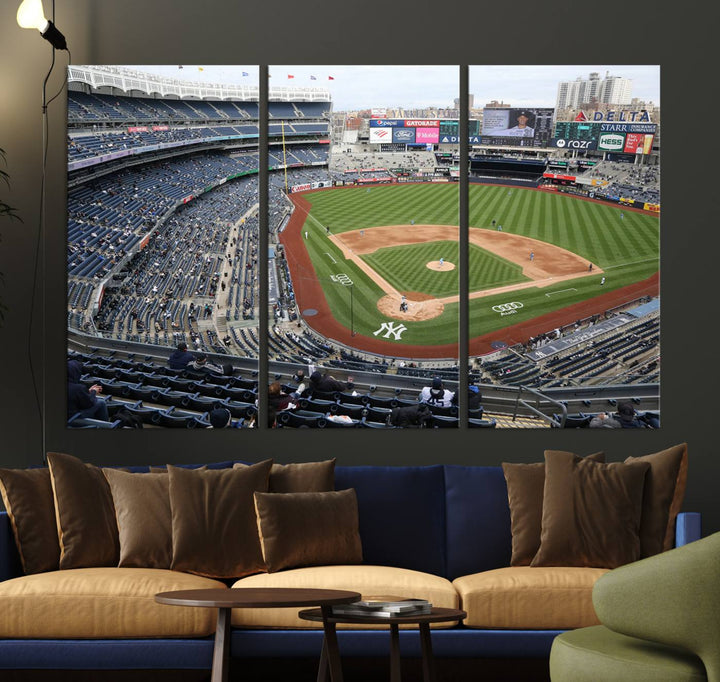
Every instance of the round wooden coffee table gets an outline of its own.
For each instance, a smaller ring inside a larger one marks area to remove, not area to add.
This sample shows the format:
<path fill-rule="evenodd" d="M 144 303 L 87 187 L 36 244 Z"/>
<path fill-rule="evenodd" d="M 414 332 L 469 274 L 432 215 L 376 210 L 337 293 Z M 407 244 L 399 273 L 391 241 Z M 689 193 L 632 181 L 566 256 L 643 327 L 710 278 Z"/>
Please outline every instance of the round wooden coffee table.
<path fill-rule="evenodd" d="M 325 635 L 317 680 L 323 682 L 327 679 L 327 671 L 329 666 L 332 682 L 337 682 L 332 670 L 333 660 L 339 661 L 339 653 L 335 628 L 337 623 L 362 624 L 381 624 L 390 626 L 390 654 L 391 682 L 401 682 L 401 670 L 399 640 L 399 624 L 415 624 L 419 626 L 422 651 L 423 682 L 435 682 L 436 676 L 429 624 L 462 620 L 467 616 L 466 612 L 457 609 L 433 607 L 429 613 L 412 615 L 401 615 L 389 617 L 375 617 L 368 615 L 333 615 L 330 606 L 319 609 L 311 609 L 302 611 L 298 614 L 301 619 L 323 622 Z M 333 634 L 328 637 L 329 630 Z"/>
<path fill-rule="evenodd" d="M 218 613 L 213 656 L 211 682 L 228 682 L 230 651 L 231 610 L 235 608 L 270 608 L 320 606 L 318 613 L 331 617 L 331 605 L 351 603 L 361 598 L 360 593 L 350 591 L 326 589 L 280 588 L 233 588 L 229 589 L 212 589 L 182 590 L 159 593 L 155 595 L 155 601 L 162 604 L 190 607 L 218 608 Z M 332 640 L 335 654 L 328 658 L 333 682 L 343 682 L 336 639 L 334 631 L 330 634 L 325 626 L 325 637 L 328 642 Z"/>

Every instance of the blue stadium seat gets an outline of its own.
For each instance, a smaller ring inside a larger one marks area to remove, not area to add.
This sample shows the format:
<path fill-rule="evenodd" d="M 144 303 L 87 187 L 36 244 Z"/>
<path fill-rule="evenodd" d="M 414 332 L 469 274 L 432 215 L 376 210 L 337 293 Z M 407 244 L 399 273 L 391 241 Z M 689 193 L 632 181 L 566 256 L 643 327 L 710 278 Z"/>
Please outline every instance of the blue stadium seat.
<path fill-rule="evenodd" d="M 458 417 L 449 416 L 433 415 L 432 419 L 429 423 L 431 428 L 458 428 L 459 422 Z"/>
<path fill-rule="evenodd" d="M 472 419 L 472 418 L 468 420 L 469 428 L 496 428 L 497 423 L 495 419 Z"/>

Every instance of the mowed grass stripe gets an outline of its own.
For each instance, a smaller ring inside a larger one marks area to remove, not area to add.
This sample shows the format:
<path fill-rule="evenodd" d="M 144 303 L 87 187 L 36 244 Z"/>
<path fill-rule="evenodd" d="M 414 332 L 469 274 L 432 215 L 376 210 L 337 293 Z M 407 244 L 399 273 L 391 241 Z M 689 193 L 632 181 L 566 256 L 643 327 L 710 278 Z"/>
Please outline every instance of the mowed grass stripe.
<path fill-rule="evenodd" d="M 429 269 L 426 264 L 442 257 L 449 262 L 458 263 L 458 242 L 441 241 L 427 243 L 380 249 L 370 254 L 364 254 L 363 259 L 367 263 L 399 291 L 419 292 L 438 297 L 446 297 L 458 294 L 458 273 L 457 269 L 442 272 Z"/>
<path fill-rule="evenodd" d="M 362 257 L 369 265 L 399 291 L 415 291 L 438 297 L 454 296 L 458 294 L 458 269 L 443 272 L 429 269 L 426 264 L 442 257 L 450 263 L 458 263 L 458 242 L 438 241 L 427 243 L 380 249 Z M 469 283 L 470 291 L 478 291 L 529 280 L 522 273 L 522 267 L 512 263 L 481 248 L 471 244 L 469 252 Z"/>
<path fill-rule="evenodd" d="M 562 194 L 513 188 L 511 195 L 507 187 L 470 184 L 469 190 L 470 226 L 490 229 L 493 218 L 508 232 L 535 237 L 569 250 L 597 263 L 606 270 L 607 282 L 601 289 L 600 275 L 564 282 L 562 287 L 523 290 L 522 297 L 537 294 L 521 313 L 498 319 L 494 311 L 487 312 L 489 299 L 470 299 L 471 336 L 485 333 L 644 279 L 657 272 L 659 255 L 659 217 L 595 202 L 587 202 Z M 349 327 L 348 290 L 330 279 L 333 273 L 346 272 L 354 281 L 354 325 L 357 332 L 371 335 L 378 329 L 380 316 L 375 303 L 382 292 L 353 264 L 345 261 L 325 237 L 324 225 L 329 222 L 333 233 L 391 224 L 406 225 L 412 220 L 419 224 L 458 224 L 458 189 L 456 185 L 435 185 L 430 183 L 398 186 L 374 186 L 369 193 L 364 187 L 318 192 L 305 196 L 312 204 L 312 216 L 319 221 L 307 220 L 305 226 L 311 238 L 305 242 L 327 295 L 339 308 L 333 313 Z M 445 342 L 456 337 L 457 310 L 449 311 L 447 307 L 442 317 L 420 323 L 407 323 L 407 334 L 422 336 L 411 341 L 403 335 L 403 342 L 432 344 Z M 471 244 L 469 278 L 472 291 L 519 281 L 515 272 L 504 268 L 491 258 L 476 260 Z M 439 280 L 428 280 L 429 295 L 455 295 L 457 291 L 457 271 L 453 271 L 453 285 L 438 288 L 439 294 L 432 288 Z M 406 254 L 385 270 L 389 282 L 395 270 L 405 278 Z M 411 277 L 398 289 L 423 291 Z M 440 258 L 433 248 L 434 253 L 421 256 L 428 261 Z M 396 247 L 400 253 L 407 253 L 407 247 Z M 327 252 L 338 262 L 331 265 Z M 503 302 L 507 295 L 497 297 L 496 302 Z M 422 276 L 444 274 L 429 271 Z"/>

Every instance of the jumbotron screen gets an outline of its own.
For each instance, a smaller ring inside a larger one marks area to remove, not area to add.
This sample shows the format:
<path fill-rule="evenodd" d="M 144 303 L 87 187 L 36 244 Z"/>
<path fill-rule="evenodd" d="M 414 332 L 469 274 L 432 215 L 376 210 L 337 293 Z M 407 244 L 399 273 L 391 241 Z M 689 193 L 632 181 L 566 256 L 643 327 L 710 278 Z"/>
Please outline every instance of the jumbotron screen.
<path fill-rule="evenodd" d="M 484 108 L 483 113 L 482 136 L 482 143 L 486 145 L 540 147 L 547 147 L 553 135 L 553 108 Z"/>

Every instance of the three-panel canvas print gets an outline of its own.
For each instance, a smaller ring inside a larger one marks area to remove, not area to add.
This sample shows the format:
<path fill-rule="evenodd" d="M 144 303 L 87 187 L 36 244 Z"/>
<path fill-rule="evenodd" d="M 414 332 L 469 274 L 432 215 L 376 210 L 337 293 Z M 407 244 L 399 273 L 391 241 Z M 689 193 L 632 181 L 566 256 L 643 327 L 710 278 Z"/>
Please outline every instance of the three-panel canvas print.
<path fill-rule="evenodd" d="M 268 67 L 199 65 L 73 66 L 68 69 L 67 315 L 69 428 L 309 428 L 313 429 L 484 428 L 660 428 L 660 67 L 631 65 L 417 66 L 272 65 Z"/>

